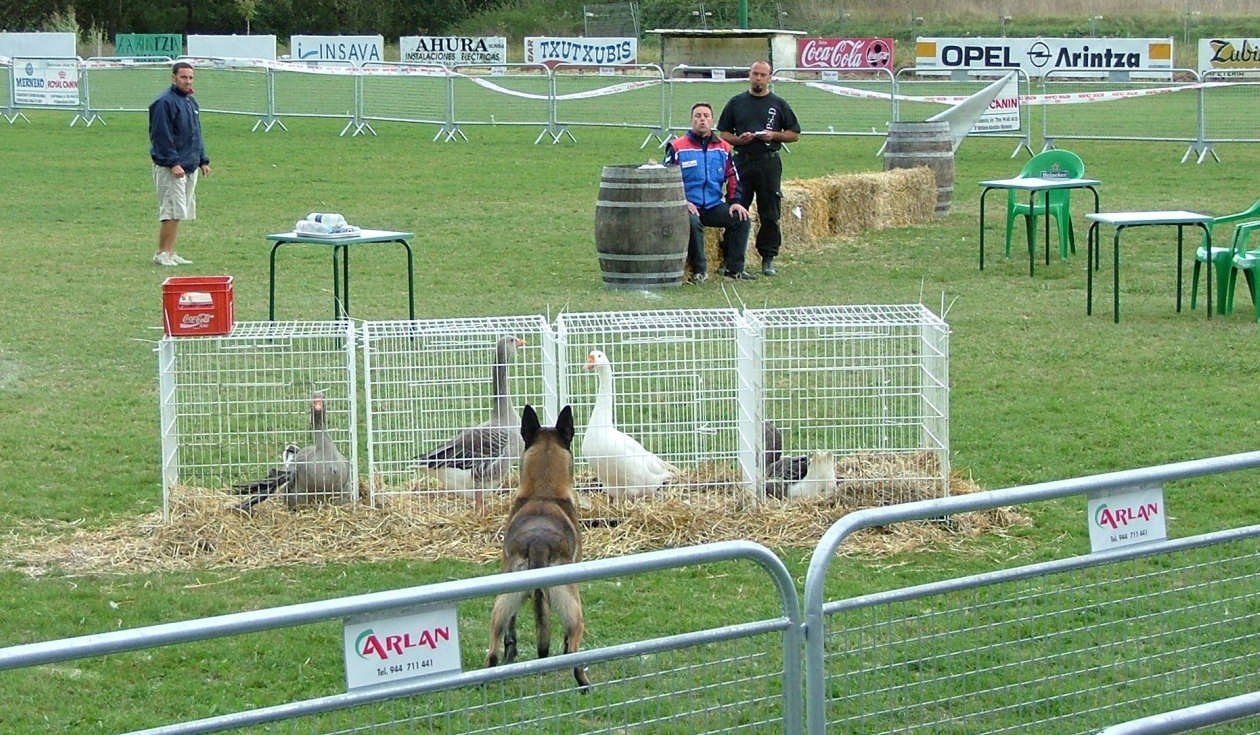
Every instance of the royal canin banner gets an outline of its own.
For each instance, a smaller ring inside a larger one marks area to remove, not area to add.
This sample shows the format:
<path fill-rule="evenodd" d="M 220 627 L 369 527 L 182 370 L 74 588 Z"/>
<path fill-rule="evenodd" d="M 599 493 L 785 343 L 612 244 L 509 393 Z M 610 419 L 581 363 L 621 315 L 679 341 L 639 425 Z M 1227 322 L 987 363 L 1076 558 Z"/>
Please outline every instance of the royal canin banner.
<path fill-rule="evenodd" d="M 892 69 L 894 42 L 892 38 L 874 37 L 870 38 L 797 38 L 797 68 L 838 69 Z"/>

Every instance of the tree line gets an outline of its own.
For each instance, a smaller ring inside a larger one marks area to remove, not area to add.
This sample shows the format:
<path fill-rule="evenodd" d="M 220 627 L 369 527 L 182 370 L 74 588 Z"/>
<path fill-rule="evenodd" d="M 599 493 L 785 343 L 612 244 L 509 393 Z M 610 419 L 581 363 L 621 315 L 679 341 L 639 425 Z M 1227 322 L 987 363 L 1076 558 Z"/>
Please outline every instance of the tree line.
<path fill-rule="evenodd" d="M 498 0 L 264 0 L 76 0 L 0 0 L 0 31 L 70 31 L 99 33 L 110 39 L 117 33 L 274 34 L 281 38 L 296 34 L 381 34 L 388 38 L 404 35 L 444 35 L 450 28 L 484 10 L 498 4 Z"/>

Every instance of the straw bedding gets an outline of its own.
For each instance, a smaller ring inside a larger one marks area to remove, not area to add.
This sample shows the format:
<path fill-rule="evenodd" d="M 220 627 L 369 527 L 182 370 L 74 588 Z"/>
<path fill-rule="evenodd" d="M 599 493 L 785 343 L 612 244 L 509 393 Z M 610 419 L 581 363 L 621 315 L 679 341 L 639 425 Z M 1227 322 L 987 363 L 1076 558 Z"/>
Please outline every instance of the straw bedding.
<path fill-rule="evenodd" d="M 178 488 L 173 495 L 169 524 L 157 513 L 123 519 L 107 528 L 85 528 L 80 524 L 31 523 L 12 529 L 0 542 L 6 563 L 36 577 L 53 569 L 64 574 L 125 573 L 217 568 L 249 568 L 405 559 L 422 560 L 451 559 L 490 564 L 498 559 L 502 525 L 512 497 L 508 490 L 486 496 L 484 513 L 474 513 L 470 499 L 435 493 L 401 493 L 387 496 L 375 508 L 363 503 L 344 506 L 312 506 L 291 511 L 275 499 L 261 503 L 250 516 L 232 508 L 240 497 L 199 488 Z M 588 478 L 578 478 L 586 558 L 600 558 L 722 540 L 749 539 L 775 549 L 810 548 L 837 519 L 859 508 L 885 504 L 917 490 L 921 498 L 938 496 L 933 482 L 889 479 L 885 468 L 854 457 L 839 462 L 841 482 L 833 493 L 816 498 L 758 501 L 714 474 L 684 478 L 651 497 L 616 505 Z M 998 535 L 1029 520 L 1015 509 L 998 509 L 955 516 L 947 522 L 910 523 L 859 533 L 842 546 L 843 553 L 876 557 L 924 548 L 955 546 L 980 535 Z M 950 481 L 953 495 L 978 490 L 960 477 Z M 696 481 L 706 490 L 693 491 Z"/>
<path fill-rule="evenodd" d="M 934 219 L 937 196 L 935 173 L 927 166 L 875 172 L 835 174 L 813 179 L 783 181 L 780 225 L 784 243 L 796 252 L 808 251 L 815 243 L 820 250 L 827 239 L 857 235 L 865 231 L 931 223 Z M 716 269 L 722 261 L 718 245 L 721 233 L 718 228 L 706 228 L 706 256 L 711 269 Z M 753 232 L 756 228 L 756 204 L 752 206 Z"/>

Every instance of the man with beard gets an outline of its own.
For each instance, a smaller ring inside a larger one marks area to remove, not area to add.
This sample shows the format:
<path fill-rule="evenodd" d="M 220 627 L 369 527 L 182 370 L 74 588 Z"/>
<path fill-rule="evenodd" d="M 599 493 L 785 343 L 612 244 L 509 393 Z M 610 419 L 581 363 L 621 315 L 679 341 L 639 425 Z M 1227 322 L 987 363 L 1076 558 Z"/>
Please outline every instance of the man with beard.
<path fill-rule="evenodd" d="M 717 129 L 721 138 L 733 146 L 734 158 L 740 181 L 741 202 L 746 208 L 756 199 L 758 220 L 755 247 L 761 258 L 763 275 L 772 276 L 778 274 L 773 262 L 781 247 L 780 215 L 782 164 L 779 154 L 783 144 L 798 141 L 801 128 L 794 112 L 786 101 L 770 91 L 771 67 L 767 60 L 757 60 L 749 68 L 749 90 L 733 97 L 726 104 L 719 118 Z"/>

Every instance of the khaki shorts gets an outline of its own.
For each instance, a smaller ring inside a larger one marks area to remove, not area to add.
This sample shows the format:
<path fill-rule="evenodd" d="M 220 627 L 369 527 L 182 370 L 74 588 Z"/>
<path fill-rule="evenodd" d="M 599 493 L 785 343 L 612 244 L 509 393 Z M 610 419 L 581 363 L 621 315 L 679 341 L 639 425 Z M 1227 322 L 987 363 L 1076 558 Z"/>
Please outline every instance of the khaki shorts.
<path fill-rule="evenodd" d="M 153 164 L 153 177 L 158 197 L 159 213 L 159 220 L 192 220 L 196 218 L 196 207 L 195 192 L 200 170 L 195 168 L 180 178 L 176 178 L 168 168 Z"/>

